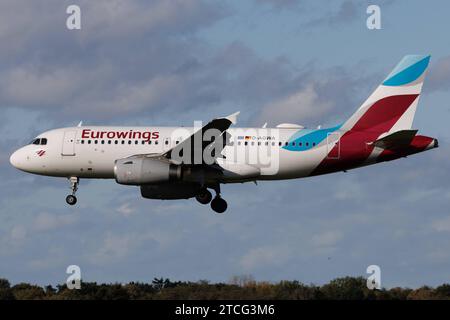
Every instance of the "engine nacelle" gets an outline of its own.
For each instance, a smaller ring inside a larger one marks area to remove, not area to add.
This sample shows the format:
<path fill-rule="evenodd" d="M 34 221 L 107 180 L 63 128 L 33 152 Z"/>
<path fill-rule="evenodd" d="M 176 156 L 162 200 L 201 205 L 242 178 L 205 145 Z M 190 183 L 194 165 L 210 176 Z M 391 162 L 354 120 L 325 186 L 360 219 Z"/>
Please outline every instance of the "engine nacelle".
<path fill-rule="evenodd" d="M 197 183 L 191 182 L 168 182 L 155 185 L 142 185 L 140 188 L 142 197 L 149 199 L 160 199 L 165 200 L 182 199 L 186 199 L 194 197 L 199 193 L 201 189 L 201 185 Z"/>
<path fill-rule="evenodd" d="M 173 181 L 181 180 L 182 176 L 182 170 L 181 166 L 173 164 L 164 159 L 157 158 L 135 157 L 126 158 L 117 160 L 114 167 L 114 174 L 117 184 L 134 185 L 155 184 Z"/>

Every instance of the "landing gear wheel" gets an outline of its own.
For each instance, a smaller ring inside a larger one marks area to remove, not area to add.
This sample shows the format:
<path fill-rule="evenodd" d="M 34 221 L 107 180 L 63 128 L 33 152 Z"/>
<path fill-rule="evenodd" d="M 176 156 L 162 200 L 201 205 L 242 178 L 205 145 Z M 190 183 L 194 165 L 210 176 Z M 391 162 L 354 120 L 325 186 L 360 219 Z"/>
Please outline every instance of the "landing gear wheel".
<path fill-rule="evenodd" d="M 218 213 L 222 213 L 226 211 L 227 207 L 227 203 L 225 200 L 218 196 L 216 196 L 211 202 L 211 209 Z"/>
<path fill-rule="evenodd" d="M 196 200 L 200 203 L 205 205 L 211 202 L 212 198 L 212 196 L 211 192 L 206 189 L 204 190 L 203 190 L 197 195 L 196 196 Z"/>
<path fill-rule="evenodd" d="M 77 201 L 77 200 L 76 196 L 72 195 L 68 195 L 66 198 L 66 200 L 67 204 L 71 205 L 75 205 Z"/>
<path fill-rule="evenodd" d="M 78 177 L 70 177 L 68 178 L 71 185 L 72 194 L 67 196 L 66 199 L 67 204 L 71 205 L 75 205 L 77 201 L 75 194 L 78 189 L 79 179 Z"/>

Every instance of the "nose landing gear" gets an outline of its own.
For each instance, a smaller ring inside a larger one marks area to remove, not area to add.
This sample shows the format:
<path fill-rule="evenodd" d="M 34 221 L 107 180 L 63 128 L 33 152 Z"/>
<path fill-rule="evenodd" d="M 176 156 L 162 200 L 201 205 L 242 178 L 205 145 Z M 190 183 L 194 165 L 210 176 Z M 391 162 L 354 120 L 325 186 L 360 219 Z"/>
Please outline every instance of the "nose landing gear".
<path fill-rule="evenodd" d="M 77 201 L 77 200 L 76 196 L 72 195 L 68 195 L 66 198 L 66 200 L 67 204 L 71 205 L 75 205 Z"/>
<path fill-rule="evenodd" d="M 76 191 L 77 191 L 79 182 L 79 178 L 77 177 L 70 177 L 69 180 L 71 184 L 71 186 L 72 194 L 67 196 L 66 199 L 67 204 L 71 205 L 75 205 L 77 203 L 77 199 L 75 195 Z"/>

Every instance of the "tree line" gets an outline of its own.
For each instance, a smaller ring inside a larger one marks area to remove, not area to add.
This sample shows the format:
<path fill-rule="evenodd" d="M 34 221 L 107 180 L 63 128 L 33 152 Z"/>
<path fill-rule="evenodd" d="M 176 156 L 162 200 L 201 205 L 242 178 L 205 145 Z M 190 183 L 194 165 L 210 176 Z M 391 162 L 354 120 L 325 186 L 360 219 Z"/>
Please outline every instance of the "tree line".
<path fill-rule="evenodd" d="M 252 277 L 246 276 L 238 276 L 232 278 L 229 283 L 210 283 L 205 280 L 195 282 L 173 281 L 162 278 L 154 278 L 151 283 L 132 282 L 125 284 L 98 284 L 94 282 L 82 282 L 80 290 L 70 290 L 65 284 L 54 287 L 50 285 L 42 287 L 37 285 L 21 283 L 12 286 L 8 280 L 0 278 L 0 300 L 64 300 L 68 299 L 85 300 L 115 300 L 138 299 L 168 299 L 175 300 L 180 299 L 205 300 L 228 299 L 232 300 L 249 299 L 262 300 L 266 299 L 303 300 L 399 300 L 450 299 L 450 284 L 444 284 L 434 288 L 426 286 L 415 289 L 397 287 L 389 289 L 369 290 L 366 285 L 366 279 L 362 277 L 344 277 L 335 279 L 326 284 L 319 286 L 313 284 L 307 285 L 297 281 L 282 281 L 275 283 L 254 281 Z"/>

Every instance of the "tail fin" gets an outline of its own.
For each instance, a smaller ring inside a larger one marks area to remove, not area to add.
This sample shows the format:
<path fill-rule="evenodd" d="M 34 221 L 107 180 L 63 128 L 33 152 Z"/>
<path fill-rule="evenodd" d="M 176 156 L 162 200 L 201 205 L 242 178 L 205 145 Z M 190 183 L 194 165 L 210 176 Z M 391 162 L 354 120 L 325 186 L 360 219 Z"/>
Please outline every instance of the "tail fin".
<path fill-rule="evenodd" d="M 381 133 L 388 132 L 392 133 L 401 130 L 407 130 L 411 128 L 417 106 L 430 56 L 418 55 L 406 55 L 383 82 L 351 117 L 346 121 L 342 127 L 343 130 L 365 130 L 376 131 Z"/>

